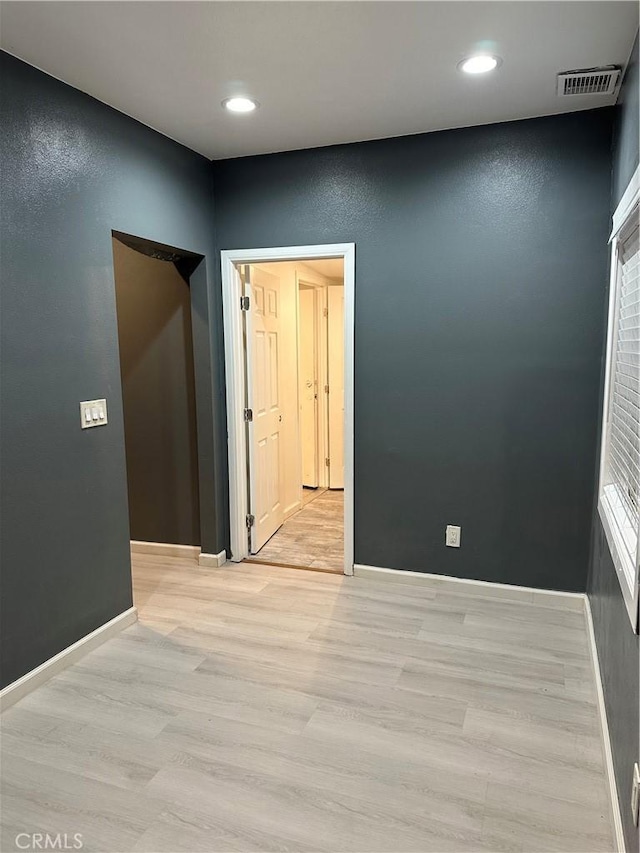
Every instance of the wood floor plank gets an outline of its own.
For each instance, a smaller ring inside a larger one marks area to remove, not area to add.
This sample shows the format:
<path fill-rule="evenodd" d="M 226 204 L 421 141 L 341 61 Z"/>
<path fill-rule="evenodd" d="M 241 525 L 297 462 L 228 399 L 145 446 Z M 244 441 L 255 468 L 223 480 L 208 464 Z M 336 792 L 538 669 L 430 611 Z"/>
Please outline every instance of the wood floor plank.
<path fill-rule="evenodd" d="M 500 853 L 598 853 L 613 850 L 612 829 L 584 615 L 573 606 L 561 607 L 541 596 L 524 600 L 451 590 L 245 564 L 203 570 L 192 559 L 134 555 L 134 594 L 140 620 L 9 709 L 2 717 L 2 851 L 15 851 L 18 832 L 82 832 L 84 850 L 117 853 L 127 851 L 242 851 L 331 851 L 335 853 Z M 332 537 L 330 493 L 306 505 L 327 522 Z"/>
<path fill-rule="evenodd" d="M 6 753 L 2 763 L 2 822 L 19 831 L 31 833 L 39 829 L 52 835 L 65 834 L 72 840 L 76 832 L 82 834 L 83 850 L 96 851 L 129 851 L 146 829 L 160 814 L 163 802 L 140 790 L 133 796 L 131 791 L 88 778 L 82 773 L 72 773 L 34 761 L 24 756 L 17 756 Z M 5 837 L 3 850 L 17 850 L 15 839 Z"/>
<path fill-rule="evenodd" d="M 515 784 L 505 785 L 490 781 L 487 791 L 483 833 L 485 838 L 489 835 L 504 842 L 522 846 L 524 838 L 531 844 L 537 844 L 537 849 L 559 853 L 610 853 L 615 847 L 607 808 L 594 808 L 584 803 L 554 798 L 542 793 L 535 793 Z"/>
<path fill-rule="evenodd" d="M 342 572 L 344 559 L 344 496 L 342 491 L 321 490 L 316 495 L 305 500 L 301 509 L 288 519 L 252 559 L 268 563 L 272 561 L 278 564 L 315 567 Z"/>
<path fill-rule="evenodd" d="M 39 735 L 12 732 L 3 726 L 2 739 L 2 754 L 19 758 L 28 754 L 30 761 L 56 768 L 114 786 L 139 791 L 170 758 L 170 750 L 156 739 L 130 735 L 125 738 L 119 733 L 112 732 L 90 725 L 64 722 L 58 726 Z"/>

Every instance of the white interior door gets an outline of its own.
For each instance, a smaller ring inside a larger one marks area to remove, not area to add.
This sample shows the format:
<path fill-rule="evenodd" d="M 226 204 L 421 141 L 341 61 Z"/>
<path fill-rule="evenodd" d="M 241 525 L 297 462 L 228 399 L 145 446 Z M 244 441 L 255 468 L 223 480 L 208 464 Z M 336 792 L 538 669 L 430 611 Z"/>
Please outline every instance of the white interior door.
<path fill-rule="evenodd" d="M 281 428 L 280 335 L 280 278 L 255 267 L 245 267 L 245 294 L 250 296 L 250 305 L 246 315 L 247 388 L 247 402 L 252 414 L 248 424 L 249 470 L 249 510 L 254 522 L 249 529 L 250 552 L 255 555 L 284 522 L 284 509 L 282 497 L 281 454 Z"/>
<path fill-rule="evenodd" d="M 314 288 L 301 285 L 299 289 L 299 335 L 298 339 L 300 435 L 301 455 L 302 485 L 314 488 L 318 488 L 318 395 L 316 329 L 316 293 Z"/>
<path fill-rule="evenodd" d="M 344 286 L 328 286 L 328 379 L 329 391 L 328 398 L 329 420 L 329 488 L 338 489 L 344 488 Z"/>

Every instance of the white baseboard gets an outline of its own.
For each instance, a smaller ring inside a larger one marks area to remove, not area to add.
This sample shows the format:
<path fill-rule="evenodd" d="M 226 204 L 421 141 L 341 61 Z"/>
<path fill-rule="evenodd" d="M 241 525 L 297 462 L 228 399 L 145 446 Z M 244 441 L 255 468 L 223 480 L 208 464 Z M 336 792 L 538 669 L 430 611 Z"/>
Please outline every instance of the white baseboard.
<path fill-rule="evenodd" d="M 616 847 L 616 853 L 625 853 L 626 848 L 615 774 L 602 680 L 600 669 L 591 609 L 589 599 L 585 595 L 584 606 L 584 611 L 587 624 L 591 661 L 594 675 L 604 757 L 609 793 L 611 813 Z"/>
<path fill-rule="evenodd" d="M 284 510 L 284 517 L 285 521 L 303 508 L 302 501 L 298 500 L 292 504 Z"/>
<path fill-rule="evenodd" d="M 199 546 L 152 542 L 135 540 L 131 540 L 130 544 L 132 553 L 156 555 L 157 556 L 166 556 L 190 558 L 197 560 L 201 550 Z"/>
<path fill-rule="evenodd" d="M 226 549 L 216 554 L 200 553 L 198 559 L 199 566 L 204 567 L 211 567 L 215 568 L 223 566 L 227 560 Z"/>
<path fill-rule="evenodd" d="M 492 597 L 537 603 L 582 612 L 584 607 L 585 594 L 550 590 L 469 579 L 464 579 L 448 576 L 355 564 L 353 574 L 357 577 L 366 577 L 377 580 L 430 586 L 435 589 L 449 588 L 453 592 L 466 593 L 471 595 Z"/>
<path fill-rule="evenodd" d="M 137 611 L 135 607 L 131 607 L 74 643 L 0 691 L 0 710 L 4 710 L 11 706 L 55 675 L 66 668 L 137 620 Z"/>
<path fill-rule="evenodd" d="M 177 557 L 192 559 L 202 567 L 221 567 L 227 560 L 227 556 L 226 551 L 222 551 L 217 554 L 202 553 L 200 547 L 196 546 L 131 540 L 131 550 L 132 554 L 145 554 L 158 556 Z"/>

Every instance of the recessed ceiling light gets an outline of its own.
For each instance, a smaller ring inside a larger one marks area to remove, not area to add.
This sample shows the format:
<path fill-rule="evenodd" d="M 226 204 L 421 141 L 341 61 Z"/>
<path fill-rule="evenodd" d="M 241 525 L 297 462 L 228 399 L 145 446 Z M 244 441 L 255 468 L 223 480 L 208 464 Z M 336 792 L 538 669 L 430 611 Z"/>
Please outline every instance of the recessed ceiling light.
<path fill-rule="evenodd" d="M 253 99 L 245 97 L 231 97 L 226 99 L 222 102 L 222 106 L 230 112 L 239 113 L 248 113 L 254 111 L 258 106 L 258 102 Z"/>
<path fill-rule="evenodd" d="M 493 70 L 501 64 L 501 58 L 491 55 L 482 54 L 469 57 L 459 63 L 458 68 L 462 71 L 469 74 L 482 74 Z"/>

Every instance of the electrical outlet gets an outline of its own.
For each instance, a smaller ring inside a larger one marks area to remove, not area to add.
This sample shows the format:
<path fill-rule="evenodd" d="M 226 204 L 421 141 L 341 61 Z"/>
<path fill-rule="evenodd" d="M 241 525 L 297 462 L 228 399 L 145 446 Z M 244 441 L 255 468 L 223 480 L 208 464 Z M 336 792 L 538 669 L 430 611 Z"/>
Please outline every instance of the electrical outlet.
<path fill-rule="evenodd" d="M 639 818 L 640 790 L 640 769 L 638 763 L 634 763 L 633 776 L 631 801 L 632 817 L 634 825 L 638 826 Z"/>
<path fill-rule="evenodd" d="M 446 530 L 446 537 L 445 542 L 447 547 L 453 547 L 458 548 L 460 547 L 461 531 L 461 527 L 453 525 L 447 525 Z"/>

